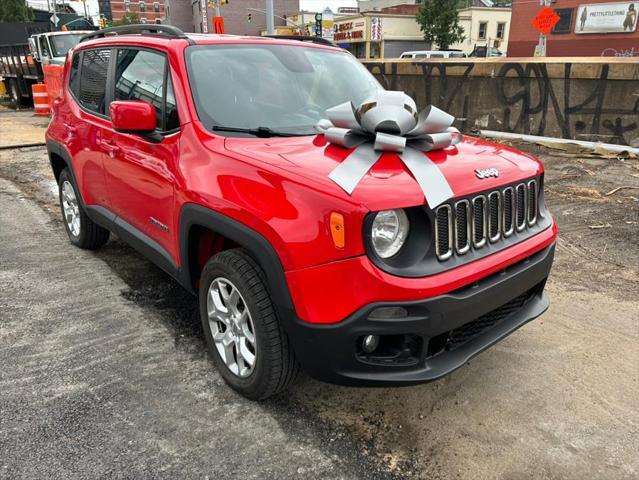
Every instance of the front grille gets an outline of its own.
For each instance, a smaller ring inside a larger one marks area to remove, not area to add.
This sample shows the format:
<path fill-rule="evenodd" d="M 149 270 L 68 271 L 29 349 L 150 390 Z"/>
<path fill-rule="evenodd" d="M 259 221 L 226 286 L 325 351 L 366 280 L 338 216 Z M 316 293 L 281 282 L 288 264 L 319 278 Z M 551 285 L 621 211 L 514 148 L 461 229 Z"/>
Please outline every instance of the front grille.
<path fill-rule="evenodd" d="M 473 243 L 476 248 L 482 247 L 486 242 L 486 202 L 485 197 L 480 195 L 474 198 L 472 203 L 473 213 Z"/>
<path fill-rule="evenodd" d="M 526 193 L 526 188 L 525 184 L 519 184 L 516 188 L 516 227 L 518 231 L 524 230 L 526 223 L 526 202 L 527 198 Z"/>
<path fill-rule="evenodd" d="M 436 242 L 436 254 L 439 259 L 444 260 L 450 258 L 453 253 L 451 229 L 452 225 L 452 208 L 448 205 L 442 205 L 437 209 L 436 214 L 435 232 Z"/>
<path fill-rule="evenodd" d="M 508 187 L 503 190 L 503 233 L 504 237 L 510 236 L 514 231 L 514 221 L 515 201 L 514 190 L 512 187 Z"/>
<path fill-rule="evenodd" d="M 490 329 L 494 327 L 508 316 L 523 307 L 526 302 L 538 289 L 538 287 L 534 287 L 503 305 L 483 315 L 475 320 L 461 326 L 449 332 L 445 348 L 450 351 L 455 350 Z"/>
<path fill-rule="evenodd" d="M 435 225 L 436 252 L 437 258 L 441 261 L 447 260 L 454 255 L 464 255 L 472 248 L 477 250 L 485 247 L 487 243 L 494 243 L 513 234 L 535 225 L 538 219 L 538 201 L 539 193 L 537 180 L 530 181 L 477 195 L 470 200 L 460 200 L 454 203 L 454 208 L 448 204 L 441 205 L 435 211 L 436 220 Z"/>
<path fill-rule="evenodd" d="M 455 247 L 458 254 L 462 255 L 470 250 L 470 238 L 471 232 L 469 220 L 470 220 L 470 204 L 466 199 L 455 203 L 455 236 L 456 242 Z"/>

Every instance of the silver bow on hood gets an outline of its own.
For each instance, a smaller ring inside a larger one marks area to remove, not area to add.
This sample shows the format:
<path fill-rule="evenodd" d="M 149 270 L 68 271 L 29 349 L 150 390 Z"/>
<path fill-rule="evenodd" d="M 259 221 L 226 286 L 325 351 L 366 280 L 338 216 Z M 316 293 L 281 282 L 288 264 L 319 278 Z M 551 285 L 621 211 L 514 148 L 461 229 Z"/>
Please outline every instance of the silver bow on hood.
<path fill-rule="evenodd" d="M 356 109 L 350 101 L 328 109 L 326 113 L 328 118 L 320 121 L 316 127 L 330 143 L 346 148 L 356 148 L 353 152 L 329 174 L 330 178 L 350 195 L 359 182 L 379 159 L 384 152 L 396 152 L 421 187 L 430 208 L 434 208 L 451 197 L 453 193 L 446 179 L 439 169 L 423 152 L 445 148 L 460 142 L 462 138 L 461 133 L 451 125 L 456 119 L 451 115 L 431 105 L 418 114 L 414 100 L 403 92 L 397 91 L 380 91 L 376 97 L 366 101 Z"/>

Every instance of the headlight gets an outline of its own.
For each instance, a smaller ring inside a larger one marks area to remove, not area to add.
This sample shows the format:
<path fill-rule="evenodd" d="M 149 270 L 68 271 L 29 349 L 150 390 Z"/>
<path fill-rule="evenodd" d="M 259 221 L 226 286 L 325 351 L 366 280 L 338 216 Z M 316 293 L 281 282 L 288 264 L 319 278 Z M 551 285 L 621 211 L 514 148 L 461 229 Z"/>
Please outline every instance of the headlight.
<path fill-rule="evenodd" d="M 409 221 L 405 211 L 401 209 L 381 211 L 377 213 L 373 221 L 371 229 L 371 235 L 373 248 L 379 257 L 386 259 L 398 253 L 407 238 L 409 231 Z"/>

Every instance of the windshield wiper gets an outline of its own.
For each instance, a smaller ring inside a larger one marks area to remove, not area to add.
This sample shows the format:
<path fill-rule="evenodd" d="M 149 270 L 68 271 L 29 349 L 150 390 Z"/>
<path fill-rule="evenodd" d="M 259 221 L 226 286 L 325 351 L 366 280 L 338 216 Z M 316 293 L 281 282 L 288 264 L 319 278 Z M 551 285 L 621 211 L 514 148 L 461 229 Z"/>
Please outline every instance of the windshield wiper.
<path fill-rule="evenodd" d="M 267 127 L 247 128 L 241 128 L 221 126 L 216 125 L 212 126 L 212 130 L 217 131 L 229 132 L 246 133 L 260 138 L 279 137 L 293 137 L 300 136 L 300 134 L 281 132 L 271 129 Z"/>

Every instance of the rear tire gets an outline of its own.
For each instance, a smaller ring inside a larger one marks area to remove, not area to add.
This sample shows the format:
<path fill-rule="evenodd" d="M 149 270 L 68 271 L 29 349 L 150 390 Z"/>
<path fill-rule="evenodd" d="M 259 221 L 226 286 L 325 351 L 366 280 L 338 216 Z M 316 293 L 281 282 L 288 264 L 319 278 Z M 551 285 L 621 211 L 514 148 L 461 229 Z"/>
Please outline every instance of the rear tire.
<path fill-rule="evenodd" d="M 80 195 L 73 179 L 70 174 L 69 169 L 65 167 L 60 174 L 58 182 L 59 186 L 59 197 L 63 220 L 70 242 L 82 249 L 96 250 L 102 246 L 108 241 L 110 232 L 96 224 L 89 218 L 80 200 Z"/>
<path fill-rule="evenodd" d="M 244 249 L 233 249 L 219 253 L 211 258 L 204 267 L 200 280 L 199 298 L 201 319 L 209 351 L 220 374 L 233 389 L 251 400 L 263 400 L 284 390 L 296 378 L 299 367 L 288 338 L 277 317 L 266 285 L 264 272 Z"/>

